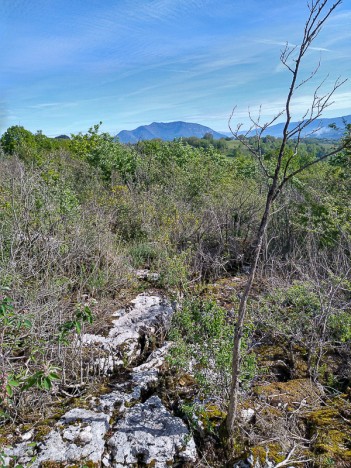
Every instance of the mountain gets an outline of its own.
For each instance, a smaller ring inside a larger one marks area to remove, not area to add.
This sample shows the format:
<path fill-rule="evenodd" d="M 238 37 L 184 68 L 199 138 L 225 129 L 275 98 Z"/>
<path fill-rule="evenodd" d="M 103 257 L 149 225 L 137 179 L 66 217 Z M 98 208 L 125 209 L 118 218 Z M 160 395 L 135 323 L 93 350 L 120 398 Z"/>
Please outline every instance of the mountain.
<path fill-rule="evenodd" d="M 176 122 L 163 123 L 161 122 L 154 122 L 149 125 L 142 126 L 130 131 L 124 130 L 118 133 L 117 137 L 121 143 L 136 143 L 141 140 L 149 140 L 157 138 L 162 140 L 171 141 L 176 138 L 185 137 L 195 137 L 202 138 L 207 133 L 212 134 L 214 139 L 225 138 L 225 135 L 219 133 L 208 127 L 198 124 L 178 121 Z"/>
<path fill-rule="evenodd" d="M 66 135 L 63 134 L 63 135 L 56 136 L 55 139 L 61 139 L 70 140 L 70 137 Z"/>
<path fill-rule="evenodd" d="M 344 132 L 345 124 L 351 124 L 351 115 L 347 115 L 349 116 L 330 118 L 325 118 L 317 119 L 312 123 L 308 127 L 302 131 L 301 137 L 304 138 L 308 137 L 322 139 L 339 139 L 343 136 Z M 281 137 L 284 125 L 284 123 L 280 123 L 275 125 L 268 127 L 262 135 L 265 136 Z M 289 125 L 289 129 L 294 128 L 297 124 L 297 122 L 293 122 Z M 330 128 L 330 124 L 335 124 L 337 128 L 336 129 Z M 248 136 L 253 136 L 256 134 L 252 131 Z"/>

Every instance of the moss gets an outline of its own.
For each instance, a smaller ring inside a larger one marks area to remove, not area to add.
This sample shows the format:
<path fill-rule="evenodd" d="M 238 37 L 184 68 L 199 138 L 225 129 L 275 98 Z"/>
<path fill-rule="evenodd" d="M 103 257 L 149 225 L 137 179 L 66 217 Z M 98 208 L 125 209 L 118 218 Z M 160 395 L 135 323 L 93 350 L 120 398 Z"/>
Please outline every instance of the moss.
<path fill-rule="evenodd" d="M 257 356 L 259 360 L 260 360 L 267 361 L 265 360 L 274 361 L 279 359 L 283 359 L 286 357 L 286 353 L 283 347 L 277 344 L 273 344 L 275 345 L 263 345 L 257 348 Z"/>
<path fill-rule="evenodd" d="M 326 458 L 351 462 L 351 423 L 342 414 L 345 410 L 345 406 L 350 405 L 344 398 L 338 397 L 329 402 L 329 406 L 326 406 L 312 412 L 307 415 L 307 421 L 310 427 L 311 437 L 315 437 L 313 448 L 314 453 L 322 458 Z"/>
<path fill-rule="evenodd" d="M 227 414 L 227 413 L 221 410 L 217 405 L 213 404 L 209 404 L 205 406 L 204 410 L 209 419 L 222 419 L 226 418 Z"/>
<path fill-rule="evenodd" d="M 82 397 L 77 397 L 79 398 L 74 398 L 72 404 L 73 402 L 73 407 L 77 407 L 90 410 L 89 409 L 91 408 L 89 401 L 86 398 Z"/>
<path fill-rule="evenodd" d="M 83 464 L 79 465 L 74 465 L 71 467 L 69 468 L 97 468 L 101 465 L 98 463 L 97 463 L 90 461 L 85 461 L 87 462 L 83 462 Z"/>
<path fill-rule="evenodd" d="M 267 459 L 276 463 L 282 462 L 286 457 L 286 456 L 280 445 L 275 443 L 271 443 L 266 446 L 258 446 L 251 448 L 251 452 L 254 458 L 254 464 L 264 464 Z"/>
<path fill-rule="evenodd" d="M 6 436 L 0 436 L 0 447 L 3 447 L 7 445 L 8 443 L 9 445 L 9 442 Z"/>
<path fill-rule="evenodd" d="M 213 404 L 208 404 L 202 408 L 199 415 L 201 421 L 204 427 L 205 431 L 212 432 L 215 426 L 217 427 L 223 423 L 227 415 L 228 414 L 220 409 L 217 405 Z"/>
<path fill-rule="evenodd" d="M 9 424 L 7 425 L 2 426 L 4 427 L 0 427 L 0 449 L 4 446 L 9 446 L 14 444 L 15 443 L 20 442 L 20 438 L 18 434 L 16 434 L 16 430 L 17 428 L 14 424 Z"/>
<path fill-rule="evenodd" d="M 258 386 L 254 388 L 254 394 L 261 399 L 268 401 L 272 405 L 278 406 L 279 405 L 287 405 L 292 409 L 295 407 L 300 405 L 304 399 L 309 405 L 315 405 L 321 395 L 320 389 L 308 379 L 295 379 L 287 382 L 276 382 L 266 385 Z"/>
<path fill-rule="evenodd" d="M 34 440 L 37 441 L 41 441 L 45 436 L 49 434 L 52 429 L 52 426 L 46 425 L 40 425 L 36 427 L 36 428 Z"/>

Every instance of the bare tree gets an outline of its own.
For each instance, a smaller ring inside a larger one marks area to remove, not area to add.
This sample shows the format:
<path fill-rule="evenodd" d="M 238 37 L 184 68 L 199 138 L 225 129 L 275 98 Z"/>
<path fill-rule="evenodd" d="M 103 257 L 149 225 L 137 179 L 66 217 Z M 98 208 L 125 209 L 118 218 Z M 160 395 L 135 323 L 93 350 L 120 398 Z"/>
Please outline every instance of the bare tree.
<path fill-rule="evenodd" d="M 252 125 L 244 137 L 240 131 L 243 124 L 239 124 L 234 128 L 232 123 L 235 107 L 229 120 L 229 127 L 234 137 L 239 140 L 257 160 L 267 183 L 267 192 L 265 206 L 255 240 L 250 272 L 240 302 L 237 322 L 235 327 L 232 364 L 232 378 L 229 407 L 227 419 L 227 427 L 229 434 L 233 434 L 237 413 L 241 356 L 241 341 L 248 300 L 254 281 L 272 205 L 284 187 L 292 178 L 306 169 L 343 150 L 350 142 L 350 137 L 346 138 L 338 145 L 320 158 L 302 163 L 298 157 L 302 132 L 313 122 L 321 116 L 324 110 L 333 104 L 332 97 L 336 91 L 346 80 L 337 79 L 329 91 L 323 93 L 322 88 L 326 80 L 325 78 L 315 89 L 310 105 L 300 121 L 292 127 L 292 102 L 297 91 L 315 76 L 319 68 L 319 63 L 307 78 L 300 78 L 301 72 L 301 65 L 306 54 L 332 12 L 341 4 L 341 0 L 332 3 L 327 0 L 312 0 L 307 3 L 309 13 L 305 25 L 301 45 L 291 46 L 287 43 L 279 58 L 281 62 L 287 69 L 291 76 L 290 86 L 287 93 L 284 109 L 276 115 L 268 123 L 261 124 L 261 111 L 255 120 L 249 111 L 249 117 Z M 285 119 L 281 141 L 273 170 L 264 162 L 262 147 L 262 138 L 266 129 L 281 117 Z M 255 135 L 254 143 L 246 138 L 253 130 Z M 293 151 L 290 151 L 291 145 L 287 144 L 293 139 Z"/>

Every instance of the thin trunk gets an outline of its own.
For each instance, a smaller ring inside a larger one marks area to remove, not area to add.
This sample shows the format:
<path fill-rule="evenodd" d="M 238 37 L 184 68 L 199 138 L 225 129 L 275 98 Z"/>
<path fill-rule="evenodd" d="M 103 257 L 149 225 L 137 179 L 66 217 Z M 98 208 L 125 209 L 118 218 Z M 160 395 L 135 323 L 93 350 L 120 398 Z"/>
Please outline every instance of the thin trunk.
<path fill-rule="evenodd" d="M 338 0 L 328 9 L 328 0 L 316 0 L 308 3 L 309 13 L 305 26 L 302 42 L 299 47 L 291 47 L 287 44 L 280 57 L 281 62 L 292 74 L 291 82 L 285 103 L 285 110 L 277 114 L 270 123 L 263 126 L 259 123 L 259 118 L 256 122 L 249 116 L 257 132 L 258 150 L 241 138 L 239 131 L 242 125 L 238 125 L 236 132 L 231 130 L 233 134 L 257 159 L 267 179 L 272 181 L 266 200 L 266 204 L 257 235 L 253 259 L 250 274 L 240 301 L 237 323 L 235 329 L 233 351 L 231 392 L 227 419 L 226 423 L 229 435 L 233 434 L 235 422 L 237 418 L 238 388 L 240 372 L 241 350 L 241 339 L 247 307 L 247 303 L 255 277 L 264 237 L 272 204 L 286 184 L 295 176 L 313 165 L 345 148 L 350 140 L 348 139 L 336 149 L 331 151 L 327 154 L 290 172 L 292 157 L 288 158 L 284 168 L 282 165 L 287 143 L 292 137 L 298 137 L 295 154 L 297 154 L 297 149 L 303 129 L 315 121 L 330 104 L 330 98 L 338 88 L 345 82 L 337 79 L 331 91 L 323 96 L 318 98 L 318 92 L 321 85 L 316 88 L 311 106 L 300 123 L 289 130 L 291 122 L 291 112 L 290 107 L 292 99 L 296 90 L 313 78 L 319 67 L 318 65 L 310 76 L 298 83 L 298 77 L 301 64 L 306 52 L 309 48 L 330 15 L 342 1 Z M 273 176 L 269 174 L 262 157 L 260 138 L 267 127 L 278 119 L 285 112 L 286 117 L 282 135 L 282 139 Z M 297 55 L 294 59 L 294 50 L 297 49 Z M 233 112 L 229 121 L 229 129 L 232 117 Z M 248 131 L 245 136 L 249 135 Z"/>
<path fill-rule="evenodd" d="M 238 388 L 239 384 L 241 357 L 241 344 L 242 334 L 245 316 L 246 316 L 247 304 L 255 277 L 264 237 L 268 222 L 270 210 L 273 202 L 276 184 L 274 180 L 267 196 L 266 204 L 264 213 L 262 217 L 261 222 L 256 241 L 253 259 L 251 266 L 249 277 L 245 286 L 245 289 L 240 301 L 237 321 L 234 334 L 234 339 L 232 361 L 232 378 L 228 413 L 226 422 L 228 433 L 232 435 L 237 417 L 238 396 L 239 392 Z"/>

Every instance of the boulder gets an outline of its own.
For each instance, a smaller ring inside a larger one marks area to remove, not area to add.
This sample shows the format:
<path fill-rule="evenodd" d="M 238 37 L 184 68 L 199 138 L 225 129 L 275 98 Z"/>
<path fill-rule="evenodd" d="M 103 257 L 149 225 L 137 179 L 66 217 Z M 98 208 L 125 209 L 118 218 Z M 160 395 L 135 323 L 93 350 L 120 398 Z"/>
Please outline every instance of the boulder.
<path fill-rule="evenodd" d="M 126 412 L 125 417 L 120 420 L 113 429 L 114 433 L 108 442 L 111 463 L 114 468 L 125 466 L 132 466 L 140 462 L 156 468 L 164 468 L 172 465 L 177 458 L 186 461 L 196 461 L 196 450 L 194 441 L 183 421 L 179 418 L 173 416 L 164 406 L 158 396 L 153 396 L 144 403 L 137 404 Z"/>

